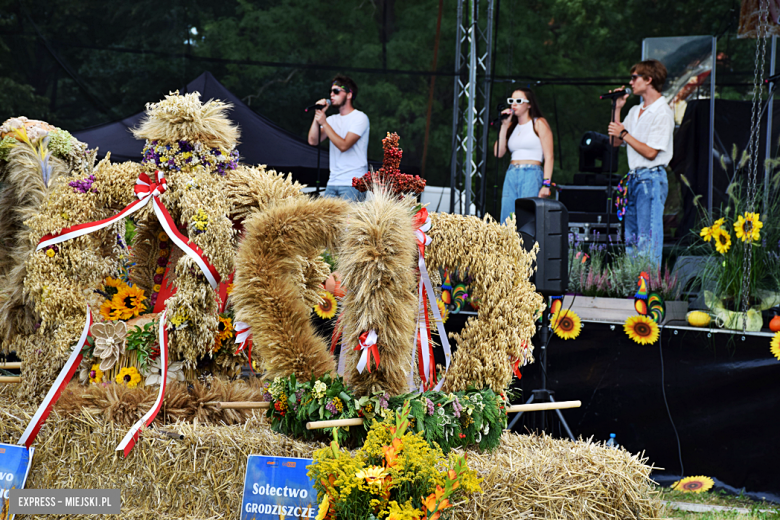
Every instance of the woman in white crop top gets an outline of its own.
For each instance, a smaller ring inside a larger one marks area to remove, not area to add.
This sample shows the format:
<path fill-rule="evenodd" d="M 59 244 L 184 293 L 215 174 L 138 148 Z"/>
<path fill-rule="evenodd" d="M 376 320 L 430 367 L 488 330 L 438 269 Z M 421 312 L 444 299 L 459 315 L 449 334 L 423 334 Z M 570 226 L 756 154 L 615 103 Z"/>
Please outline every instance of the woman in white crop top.
<path fill-rule="evenodd" d="M 537 196 L 546 198 L 550 195 L 549 182 L 552 176 L 554 159 L 553 150 L 553 138 L 551 128 L 543 115 L 533 92 L 526 88 L 520 88 L 513 91 L 512 95 L 507 101 L 510 107 L 501 112 L 510 116 L 502 120 L 498 141 L 494 145 L 494 154 L 499 158 L 503 157 L 508 149 L 511 154 L 511 162 L 506 174 L 502 190 L 501 223 L 515 211 L 515 199 Z"/>

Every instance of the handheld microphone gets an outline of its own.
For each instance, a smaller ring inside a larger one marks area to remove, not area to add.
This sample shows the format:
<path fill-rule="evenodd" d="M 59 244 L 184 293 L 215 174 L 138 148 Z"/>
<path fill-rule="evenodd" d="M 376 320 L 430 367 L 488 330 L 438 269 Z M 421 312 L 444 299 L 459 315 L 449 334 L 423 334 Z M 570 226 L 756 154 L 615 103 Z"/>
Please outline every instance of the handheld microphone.
<path fill-rule="evenodd" d="M 497 117 L 490 122 L 490 126 L 494 126 L 500 122 L 508 118 L 513 114 L 510 113 L 499 113 L 499 117 Z M 500 112 L 505 108 L 508 106 L 502 103 L 500 104 L 499 104 L 497 108 L 499 112 Z"/>
<path fill-rule="evenodd" d="M 317 110 L 325 108 L 331 105 L 331 101 L 330 100 L 326 100 L 326 104 L 325 105 L 317 104 L 311 105 L 307 107 L 306 107 L 304 111 L 307 112 L 312 109 L 317 109 Z"/>
<path fill-rule="evenodd" d="M 614 91 L 610 93 L 604 94 L 599 96 L 600 99 L 614 99 L 628 95 L 632 94 L 632 88 L 627 88 L 624 90 L 620 90 Z"/>

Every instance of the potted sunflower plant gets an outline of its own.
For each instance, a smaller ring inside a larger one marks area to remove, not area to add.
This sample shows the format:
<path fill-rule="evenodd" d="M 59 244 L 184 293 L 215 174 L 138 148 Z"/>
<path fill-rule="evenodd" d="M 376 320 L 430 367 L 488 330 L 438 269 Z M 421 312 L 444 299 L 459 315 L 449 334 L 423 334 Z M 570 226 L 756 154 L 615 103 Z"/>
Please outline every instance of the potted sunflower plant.
<path fill-rule="evenodd" d="M 766 198 L 761 186 L 756 189 L 754 211 L 748 207 L 747 188 L 738 175 L 733 175 L 726 191 L 728 198 L 726 205 L 710 214 L 695 197 L 694 201 L 700 213 L 700 224 L 693 232 L 695 236 L 690 249 L 694 255 L 709 257 L 697 277 L 704 290 L 705 303 L 718 324 L 726 329 L 756 331 L 761 330 L 763 323 L 761 312 L 780 304 L 780 228 L 764 223 L 775 222 L 780 215 L 780 203 L 777 196 L 780 183 L 780 172 L 770 179 Z M 731 157 L 737 173 L 747 161 L 745 152 L 737 163 L 737 150 L 735 145 Z M 766 165 L 769 171 L 780 166 L 780 160 L 769 160 Z M 742 308 L 742 302 L 746 299 L 748 303 L 747 311 Z M 722 158 L 721 165 L 728 172 L 727 164 Z M 689 181 L 682 176 L 683 183 L 690 187 Z"/>

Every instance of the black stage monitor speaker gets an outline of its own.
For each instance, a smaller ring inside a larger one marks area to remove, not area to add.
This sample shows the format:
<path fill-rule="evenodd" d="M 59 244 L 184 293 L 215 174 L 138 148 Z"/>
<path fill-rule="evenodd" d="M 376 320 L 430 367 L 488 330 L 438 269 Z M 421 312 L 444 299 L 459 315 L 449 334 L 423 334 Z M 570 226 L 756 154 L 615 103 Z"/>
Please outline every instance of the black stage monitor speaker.
<path fill-rule="evenodd" d="M 598 173 L 607 172 L 610 168 L 610 153 L 612 154 L 611 163 L 611 172 L 616 172 L 618 169 L 618 153 L 619 147 L 615 147 L 611 146 L 609 136 L 595 132 L 589 131 L 584 134 L 581 140 L 579 148 L 579 168 L 580 172 L 585 172 Z M 600 164 L 595 164 L 598 160 Z"/>
<path fill-rule="evenodd" d="M 545 295 L 560 295 L 565 294 L 568 284 L 568 211 L 564 205 L 556 200 L 535 197 L 516 199 L 516 210 L 517 230 L 523 240 L 524 248 L 530 251 L 535 241 L 539 243 L 540 248 L 537 258 L 535 276 L 530 280 L 535 284 L 537 291 Z"/>

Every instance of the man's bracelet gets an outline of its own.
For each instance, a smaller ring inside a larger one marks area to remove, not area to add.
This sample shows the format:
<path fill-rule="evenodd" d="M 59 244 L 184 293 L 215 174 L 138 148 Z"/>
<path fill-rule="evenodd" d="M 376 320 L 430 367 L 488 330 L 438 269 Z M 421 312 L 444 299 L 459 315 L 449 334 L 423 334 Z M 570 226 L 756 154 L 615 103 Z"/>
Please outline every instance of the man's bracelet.
<path fill-rule="evenodd" d="M 624 139 L 624 136 L 629 133 L 628 132 L 626 129 L 623 129 L 620 133 L 619 135 L 620 139 Z"/>

